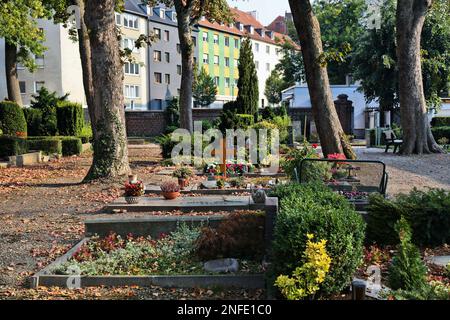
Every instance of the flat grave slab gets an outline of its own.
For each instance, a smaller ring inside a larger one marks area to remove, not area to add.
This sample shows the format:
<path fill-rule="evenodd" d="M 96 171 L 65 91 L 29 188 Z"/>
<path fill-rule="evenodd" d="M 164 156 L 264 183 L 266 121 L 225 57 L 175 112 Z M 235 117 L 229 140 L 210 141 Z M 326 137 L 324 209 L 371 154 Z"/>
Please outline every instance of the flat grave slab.
<path fill-rule="evenodd" d="M 450 255 L 446 255 L 448 256 L 432 256 L 429 258 L 429 262 L 433 264 L 438 266 L 445 267 L 450 264 Z"/>
<path fill-rule="evenodd" d="M 136 212 L 167 211 L 180 210 L 185 212 L 198 211 L 224 211 L 243 210 L 250 209 L 250 207 L 253 203 L 250 196 L 228 196 L 225 195 L 221 196 L 195 197 L 182 197 L 172 200 L 165 200 L 163 197 L 159 198 L 155 198 L 143 197 L 138 204 L 127 204 L 124 197 L 120 197 L 113 202 L 105 206 L 104 210 L 111 212 L 114 210 L 127 210 L 127 212 Z"/>

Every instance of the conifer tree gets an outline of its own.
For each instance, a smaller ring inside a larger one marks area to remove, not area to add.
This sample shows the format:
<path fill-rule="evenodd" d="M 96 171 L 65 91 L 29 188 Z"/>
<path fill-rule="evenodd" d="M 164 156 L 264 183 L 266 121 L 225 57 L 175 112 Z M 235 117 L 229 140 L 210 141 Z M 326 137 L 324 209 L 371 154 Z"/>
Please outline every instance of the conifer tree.
<path fill-rule="evenodd" d="M 239 65 L 238 63 L 239 78 L 237 86 L 238 90 L 237 102 L 238 108 L 238 113 L 245 114 L 257 115 L 258 109 L 259 92 L 258 89 L 258 78 L 252 50 L 252 45 L 250 39 L 247 38 L 242 41 L 240 50 Z"/>

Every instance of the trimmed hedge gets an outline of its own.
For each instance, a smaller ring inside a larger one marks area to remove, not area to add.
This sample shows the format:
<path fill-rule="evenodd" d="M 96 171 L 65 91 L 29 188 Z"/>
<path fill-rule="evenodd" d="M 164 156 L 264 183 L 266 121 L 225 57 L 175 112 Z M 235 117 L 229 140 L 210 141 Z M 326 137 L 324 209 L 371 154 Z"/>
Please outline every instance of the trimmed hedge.
<path fill-rule="evenodd" d="M 37 136 L 41 135 L 42 117 L 42 111 L 38 109 L 30 108 L 24 108 L 23 110 L 24 114 L 27 124 L 27 131 L 28 135 L 33 136 Z"/>
<path fill-rule="evenodd" d="M 82 150 L 82 143 L 80 138 L 74 137 L 66 137 L 61 140 L 62 144 L 62 155 L 65 156 L 77 155 L 81 154 Z"/>
<path fill-rule="evenodd" d="M 15 136 L 18 132 L 27 134 L 27 123 L 24 114 L 23 110 L 17 103 L 9 101 L 2 101 L 0 104 L 0 128 L 5 135 L 10 135 Z"/>
<path fill-rule="evenodd" d="M 28 148 L 27 141 L 24 139 L 13 136 L 2 135 L 1 137 L 0 135 L 0 157 L 14 156 L 17 155 L 23 154 L 28 152 Z"/>
<path fill-rule="evenodd" d="M 432 119 L 431 124 L 434 127 L 439 127 L 450 126 L 450 117 L 436 117 Z"/>
<path fill-rule="evenodd" d="M 396 244 L 400 241 L 394 227 L 398 220 L 403 216 L 411 226 L 413 233 L 413 241 L 416 245 L 435 246 L 450 242 L 450 192 L 439 189 L 431 189 L 425 192 L 415 189 L 408 194 L 399 195 L 395 200 L 388 200 L 379 195 L 374 195 L 370 197 L 369 204 L 367 208 L 368 215 L 367 220 L 368 225 L 367 230 L 367 240 L 370 242 L 376 242 L 381 245 L 387 245 Z"/>
<path fill-rule="evenodd" d="M 432 130 L 432 133 L 436 141 L 440 139 L 441 138 L 445 137 L 450 140 L 450 126 L 442 126 L 440 127 L 434 127 L 430 130 Z"/>
<path fill-rule="evenodd" d="M 33 137 L 33 139 L 28 139 L 28 149 L 31 150 L 39 150 L 47 154 L 56 154 L 54 153 L 61 154 L 62 152 L 62 143 L 60 139 L 56 137 L 47 137 L 41 138 Z"/>
<path fill-rule="evenodd" d="M 59 134 L 65 136 L 77 136 L 81 134 L 84 126 L 84 117 L 83 110 L 81 104 L 71 102 L 67 101 L 63 101 L 58 103 L 58 107 L 56 109 L 57 119 L 57 123 Z"/>
<path fill-rule="evenodd" d="M 290 275 L 294 269 L 304 263 L 304 255 L 307 239 L 307 234 L 313 234 L 316 240 L 327 240 L 326 249 L 332 260 L 330 269 L 320 290 L 320 295 L 326 295 L 337 293 L 350 284 L 353 275 L 362 261 L 365 232 L 365 224 L 361 216 L 356 212 L 345 198 L 332 191 L 322 184 L 293 184 L 287 187 L 283 186 L 274 190 L 273 194 L 281 195 L 281 208 L 276 221 L 273 245 L 273 263 L 272 276 L 285 275 Z"/>

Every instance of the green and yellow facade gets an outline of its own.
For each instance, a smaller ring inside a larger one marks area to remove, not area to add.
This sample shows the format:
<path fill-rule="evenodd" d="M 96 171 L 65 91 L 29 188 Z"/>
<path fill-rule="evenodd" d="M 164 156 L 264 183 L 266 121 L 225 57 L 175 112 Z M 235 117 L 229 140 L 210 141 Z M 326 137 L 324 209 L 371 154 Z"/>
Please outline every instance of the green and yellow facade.
<path fill-rule="evenodd" d="M 220 107 L 225 103 L 236 99 L 237 93 L 237 81 L 239 77 L 237 62 L 239 58 L 239 54 L 241 39 L 241 35 L 238 30 L 233 26 L 228 26 L 212 23 L 204 20 L 199 23 L 198 48 L 198 68 L 203 68 L 216 80 L 217 86 L 217 100 L 212 107 Z"/>

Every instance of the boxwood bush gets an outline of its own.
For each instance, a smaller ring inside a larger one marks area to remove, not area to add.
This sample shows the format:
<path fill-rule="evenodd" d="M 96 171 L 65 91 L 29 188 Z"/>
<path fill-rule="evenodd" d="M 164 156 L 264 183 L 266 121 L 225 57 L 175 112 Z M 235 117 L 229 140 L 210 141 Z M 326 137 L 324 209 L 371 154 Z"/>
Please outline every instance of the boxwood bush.
<path fill-rule="evenodd" d="M 431 124 L 433 127 L 437 127 L 450 126 L 450 117 L 434 117 L 431 122 Z"/>
<path fill-rule="evenodd" d="M 27 132 L 29 136 L 40 136 L 42 133 L 42 111 L 38 109 L 30 108 L 24 108 L 23 110 L 25 117 L 27 125 Z"/>
<path fill-rule="evenodd" d="M 80 138 L 74 137 L 66 137 L 62 139 L 62 152 L 63 156 L 79 155 L 82 151 L 82 143 Z"/>
<path fill-rule="evenodd" d="M 56 109 L 58 130 L 59 134 L 65 136 L 76 136 L 81 135 L 84 125 L 84 115 L 82 106 L 80 104 L 67 101 L 60 101 Z"/>
<path fill-rule="evenodd" d="M 450 242 L 450 192 L 440 189 L 431 189 L 427 191 L 420 191 L 415 189 L 408 194 L 400 195 L 393 200 L 389 200 L 379 195 L 374 195 L 370 197 L 368 208 L 367 206 L 368 218 L 367 237 L 368 241 L 374 241 L 381 245 L 397 244 L 399 239 L 394 227 L 398 220 L 403 216 L 411 226 L 413 233 L 413 242 L 417 245 L 437 246 L 446 243 Z"/>
<path fill-rule="evenodd" d="M 5 135 L 9 135 L 14 136 L 20 133 L 24 133 L 26 136 L 27 130 L 27 123 L 24 114 L 23 110 L 17 103 L 9 101 L 2 101 L 0 104 L 0 128 Z"/>
<path fill-rule="evenodd" d="M 39 150 L 47 154 L 56 154 L 54 153 L 61 154 L 62 152 L 62 143 L 60 138 L 56 137 L 30 137 L 28 140 L 28 149 L 30 150 L 34 150 L 38 151 Z"/>
<path fill-rule="evenodd" d="M 432 133 L 436 141 L 444 137 L 450 140 L 450 126 L 442 126 L 440 127 L 434 127 L 430 130 L 432 130 Z"/>
<path fill-rule="evenodd" d="M 27 141 L 24 139 L 13 136 L 4 135 L 0 135 L 0 157 L 4 157 L 18 155 L 25 153 L 28 151 L 27 145 Z"/>
<path fill-rule="evenodd" d="M 294 269 L 304 263 L 303 253 L 306 247 L 307 234 L 314 234 L 317 240 L 323 239 L 327 240 L 326 250 L 332 260 L 330 270 L 320 290 L 321 295 L 327 295 L 340 292 L 345 286 L 350 284 L 353 274 L 362 261 L 363 245 L 365 234 L 365 224 L 362 218 L 343 197 L 333 192 L 325 186 L 321 186 L 317 184 L 309 184 L 295 185 L 290 186 L 291 190 L 290 195 L 287 189 L 279 190 L 282 195 L 280 212 L 275 225 L 273 248 L 273 277 L 281 274 L 290 275 Z"/>

